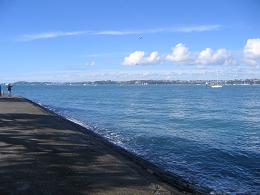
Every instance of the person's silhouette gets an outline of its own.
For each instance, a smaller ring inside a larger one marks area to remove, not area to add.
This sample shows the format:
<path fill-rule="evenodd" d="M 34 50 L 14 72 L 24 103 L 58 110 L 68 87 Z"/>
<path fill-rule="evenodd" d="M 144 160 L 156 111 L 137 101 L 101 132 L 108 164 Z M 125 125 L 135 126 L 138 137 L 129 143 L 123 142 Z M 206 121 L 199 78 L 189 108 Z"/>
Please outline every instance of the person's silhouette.
<path fill-rule="evenodd" d="M 13 88 L 12 84 L 9 83 L 7 87 L 8 92 L 8 96 L 11 97 L 12 93 L 12 86 Z"/>

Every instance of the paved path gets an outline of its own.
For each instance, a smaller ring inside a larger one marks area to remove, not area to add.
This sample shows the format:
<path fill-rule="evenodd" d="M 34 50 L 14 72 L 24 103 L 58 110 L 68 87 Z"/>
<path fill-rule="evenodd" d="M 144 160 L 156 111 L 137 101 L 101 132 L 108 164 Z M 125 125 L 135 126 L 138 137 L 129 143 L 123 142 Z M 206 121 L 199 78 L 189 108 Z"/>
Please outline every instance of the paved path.
<path fill-rule="evenodd" d="M 52 114 L 33 104 L 21 98 L 0 98 L 0 194 L 87 194 L 182 194 L 172 187 L 160 181 L 154 176 L 150 174 L 130 160 L 114 150 L 106 144 L 101 141 L 90 133 L 84 133 L 80 131 L 78 126 L 54 114 Z"/>

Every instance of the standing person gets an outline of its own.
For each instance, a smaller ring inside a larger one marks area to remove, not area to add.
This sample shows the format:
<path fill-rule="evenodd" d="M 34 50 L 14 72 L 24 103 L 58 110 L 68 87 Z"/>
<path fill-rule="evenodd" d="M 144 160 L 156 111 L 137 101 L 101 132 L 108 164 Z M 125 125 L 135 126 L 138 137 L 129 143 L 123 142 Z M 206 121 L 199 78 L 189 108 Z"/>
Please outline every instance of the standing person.
<path fill-rule="evenodd" d="M 11 97 L 12 93 L 11 94 L 12 88 L 13 87 L 11 83 L 9 83 L 7 87 L 8 91 L 8 96 Z"/>
<path fill-rule="evenodd" d="M 0 98 L 3 94 L 2 93 L 2 87 L 0 83 Z"/>

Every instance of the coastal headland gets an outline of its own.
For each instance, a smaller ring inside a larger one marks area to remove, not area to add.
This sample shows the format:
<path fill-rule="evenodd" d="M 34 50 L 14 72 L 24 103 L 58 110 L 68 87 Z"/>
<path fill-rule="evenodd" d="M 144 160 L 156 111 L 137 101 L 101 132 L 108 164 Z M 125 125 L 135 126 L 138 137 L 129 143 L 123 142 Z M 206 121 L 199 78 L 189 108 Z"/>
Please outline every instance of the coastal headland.
<path fill-rule="evenodd" d="M 3 194 L 198 194 L 203 193 L 196 190 L 194 188 L 177 177 L 171 176 L 161 170 L 157 167 L 134 155 L 121 148 L 117 147 L 95 133 L 52 112 L 29 100 L 19 97 L 11 98 L 0 98 L 0 193 Z"/>

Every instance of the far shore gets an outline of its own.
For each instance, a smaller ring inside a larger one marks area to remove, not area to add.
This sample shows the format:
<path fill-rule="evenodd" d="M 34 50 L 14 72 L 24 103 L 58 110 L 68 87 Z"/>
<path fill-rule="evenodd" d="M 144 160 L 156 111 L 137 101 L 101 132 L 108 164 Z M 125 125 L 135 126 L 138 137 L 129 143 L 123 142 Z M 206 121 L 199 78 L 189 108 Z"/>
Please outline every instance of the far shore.
<path fill-rule="evenodd" d="M 200 80 L 201 79 L 185 80 L 151 80 L 147 79 L 137 80 L 131 80 L 123 81 L 109 80 L 87 81 L 55 81 L 51 82 L 51 81 L 46 82 L 44 81 L 41 82 L 37 81 L 33 82 L 34 81 L 28 82 L 30 81 L 19 81 L 12 83 L 15 85 L 106 85 L 110 84 L 127 85 L 169 85 L 173 84 L 180 85 L 209 85 L 213 84 L 217 82 L 223 85 L 260 85 L 260 79 L 254 78 L 255 79 L 249 78 L 247 79 L 212 79 L 204 80 L 206 79 Z"/>

